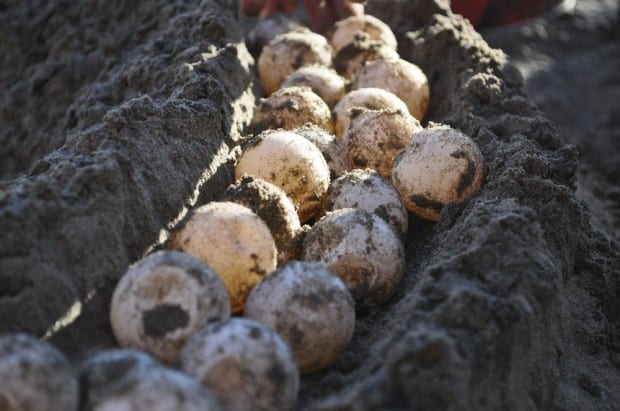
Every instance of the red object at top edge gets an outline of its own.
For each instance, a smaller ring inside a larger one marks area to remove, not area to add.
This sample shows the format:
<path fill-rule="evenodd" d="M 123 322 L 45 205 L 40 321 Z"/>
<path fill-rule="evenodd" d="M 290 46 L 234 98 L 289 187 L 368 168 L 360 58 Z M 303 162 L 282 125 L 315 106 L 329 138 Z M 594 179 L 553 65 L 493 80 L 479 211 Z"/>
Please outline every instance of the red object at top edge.
<path fill-rule="evenodd" d="M 452 0 L 451 4 L 452 10 L 455 13 L 463 15 L 465 18 L 469 19 L 474 26 L 478 26 L 483 18 L 489 2 L 489 0 Z"/>

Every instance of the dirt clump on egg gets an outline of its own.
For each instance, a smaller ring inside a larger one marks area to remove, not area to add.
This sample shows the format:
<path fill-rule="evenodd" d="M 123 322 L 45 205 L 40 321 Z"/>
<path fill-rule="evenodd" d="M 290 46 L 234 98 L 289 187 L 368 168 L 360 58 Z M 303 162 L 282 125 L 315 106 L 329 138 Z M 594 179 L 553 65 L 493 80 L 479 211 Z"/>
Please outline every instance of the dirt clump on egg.
<path fill-rule="evenodd" d="M 312 124 L 307 124 L 303 126 L 293 129 L 292 131 L 304 137 L 318 147 L 326 161 L 330 170 L 332 179 L 336 178 L 350 169 L 348 157 L 345 144 L 341 138 L 337 138 L 334 134 L 328 132 Z"/>
<path fill-rule="evenodd" d="M 303 87 L 293 86 L 280 89 L 266 98 L 261 99 L 257 106 L 250 126 L 251 130 L 255 133 L 270 129 L 280 129 L 290 130 L 308 123 L 314 124 L 329 132 L 333 131 L 333 123 L 331 113 L 329 107 L 321 97 L 314 92 L 308 87 Z"/>
<path fill-rule="evenodd" d="M 407 112 L 382 110 L 367 110 L 354 108 L 351 112 L 352 118 L 342 138 L 347 151 L 351 168 L 370 168 L 374 169 L 384 176 L 390 178 L 392 171 L 393 159 L 408 146 L 414 137 L 414 134 L 422 129 L 420 122 Z"/>
<path fill-rule="evenodd" d="M 399 59 L 398 53 L 381 41 L 373 40 L 365 33 L 358 33 L 352 42 L 340 49 L 334 58 L 333 64 L 336 71 L 346 79 L 352 80 L 360 69 L 370 62 L 379 59 Z"/>
<path fill-rule="evenodd" d="M 170 364 L 176 360 L 178 353 L 186 339 L 209 322 L 224 320 L 230 316 L 230 300 L 224 284 L 216 272 L 196 257 L 182 252 L 167 250 L 161 250 L 145 257 L 129 268 L 117 285 L 112 298 L 110 309 L 110 320 L 114 334 L 119 344 L 124 347 L 144 350 L 163 362 Z"/>
<path fill-rule="evenodd" d="M 366 88 L 360 88 L 349 92 L 340 100 L 332 110 L 334 121 L 335 134 L 339 137 L 343 135 L 349 125 L 351 118 L 353 109 L 360 108 L 371 110 L 384 110 L 408 112 L 407 105 L 395 94 L 389 91 L 375 87 L 370 87 Z"/>
<path fill-rule="evenodd" d="M 323 197 L 329 187 L 330 179 L 330 170 L 320 150 L 312 143 L 305 138 L 293 132 L 282 130 L 269 130 L 256 136 L 249 140 L 237 162 L 235 169 L 236 178 L 240 178 L 246 174 L 261 178 L 281 188 L 291 199 L 296 207 L 300 222 L 304 223 L 317 215 L 320 211 Z"/>
<path fill-rule="evenodd" d="M 243 175 L 239 180 L 225 190 L 220 201 L 230 201 L 248 207 L 267 224 L 276 243 L 278 251 L 278 264 L 282 264 L 298 256 L 300 249 L 298 238 L 301 226 L 294 204 L 281 188 L 260 178 L 247 175 Z"/>
<path fill-rule="evenodd" d="M 403 236 L 408 232 L 408 215 L 407 210 L 396 188 L 383 176 L 373 169 L 354 169 L 344 174 L 332 182 L 327 196 L 325 200 L 324 207 L 326 212 L 347 208 L 358 208 L 377 215 L 389 223 Z"/>
<path fill-rule="evenodd" d="M 379 41 L 383 43 L 388 47 L 394 50 L 397 50 L 397 39 L 389 26 L 379 19 L 369 14 L 362 16 L 352 16 L 339 21 L 334 24 L 330 38 L 330 42 L 333 48 L 336 53 L 354 40 L 357 33 L 362 32 L 367 33 L 371 39 Z"/>

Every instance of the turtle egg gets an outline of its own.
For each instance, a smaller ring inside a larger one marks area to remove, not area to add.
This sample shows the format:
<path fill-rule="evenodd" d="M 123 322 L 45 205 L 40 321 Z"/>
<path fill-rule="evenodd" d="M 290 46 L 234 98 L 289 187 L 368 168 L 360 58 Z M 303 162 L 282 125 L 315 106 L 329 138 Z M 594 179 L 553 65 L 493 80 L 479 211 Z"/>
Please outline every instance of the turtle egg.
<path fill-rule="evenodd" d="M 242 312 L 245 301 L 252 287 L 266 275 L 275 269 L 277 252 L 276 244 L 266 223 L 247 207 L 230 202 L 211 202 L 192 211 L 180 226 L 171 234 L 168 247 L 184 251 L 197 257 L 212 268 L 222 280 L 230 297 L 232 313 Z"/>
<path fill-rule="evenodd" d="M 428 108 L 430 93 L 427 77 L 418 66 L 403 59 L 377 59 L 364 66 L 357 74 L 351 84 L 351 89 L 354 90 L 362 88 L 374 87 L 384 89 L 393 93 L 405 102 L 410 113 L 417 119 L 421 121 L 426 114 Z"/>
<path fill-rule="evenodd" d="M 255 320 L 276 331 L 289 345 L 295 353 L 302 375 L 326 369 L 345 350 L 353 334 L 355 319 L 354 301 L 341 279 L 331 272 L 322 264 L 311 262 L 292 261 L 278 268 L 274 273 L 255 287 L 248 298 L 244 314 L 248 318 Z"/>
<path fill-rule="evenodd" d="M 320 150 L 313 144 L 303 137 L 293 132 L 281 130 L 263 132 L 249 141 L 238 161 L 235 170 L 235 174 L 237 179 L 246 174 L 263 179 L 282 188 L 295 204 L 300 221 L 304 223 L 316 215 L 321 209 L 322 198 L 329 186 L 330 180 L 330 173 L 329 168 Z"/>
<path fill-rule="evenodd" d="M 397 50 L 397 41 L 394 34 L 388 25 L 379 19 L 371 15 L 367 14 L 363 16 L 351 16 L 335 23 L 330 37 L 330 41 L 335 53 L 336 53 L 345 46 L 353 41 L 357 33 L 362 32 L 367 33 L 372 40 L 380 41 L 393 50 Z"/>
<path fill-rule="evenodd" d="M 344 95 L 346 86 L 345 81 L 336 71 L 328 67 L 316 65 L 302 67 L 288 76 L 281 85 L 282 88 L 297 86 L 302 87 L 310 87 L 316 94 L 320 96 L 329 107 L 333 107 Z"/>
<path fill-rule="evenodd" d="M 190 255 L 176 251 L 163 250 L 153 253 L 131 266 L 116 286 L 111 302 L 110 317 L 112 328 L 117 341 L 123 347 L 140 349 L 150 353 L 157 358 L 167 363 L 174 362 L 181 347 L 188 337 L 209 322 L 227 319 L 230 314 L 230 301 L 223 283 L 215 272 L 198 259 Z"/>
<path fill-rule="evenodd" d="M 326 161 L 330 170 L 331 177 L 336 178 L 345 172 L 350 169 L 348 157 L 345 146 L 342 139 L 338 138 L 322 129 L 310 124 L 296 128 L 291 131 L 302 136 L 318 147 Z"/>
<path fill-rule="evenodd" d="M 399 54 L 393 49 L 385 45 L 383 42 L 371 40 L 367 34 L 358 33 L 355 37 L 353 42 L 340 49 L 334 58 L 334 68 L 343 77 L 350 80 L 354 78 L 358 71 L 370 62 L 379 59 L 400 59 Z"/>
<path fill-rule="evenodd" d="M 62 353 L 51 345 L 25 334 L 8 334 L 0 338 L 0 410 L 7 411 L 78 411 L 79 394 L 78 381 L 69 363 Z"/>
<path fill-rule="evenodd" d="M 325 211 L 332 211 L 345 208 L 354 208 L 361 209 L 379 216 L 389 223 L 403 236 L 408 230 L 408 217 L 407 210 L 402 201 L 396 188 L 384 177 L 374 170 L 370 169 L 355 169 L 345 174 L 332 182 L 325 202 Z"/>
<path fill-rule="evenodd" d="M 268 96 L 279 88 L 283 80 L 289 75 L 304 65 L 318 64 L 332 67 L 332 50 L 326 38 L 310 31 L 290 32 L 277 36 L 264 47 L 259 57 L 257 66 L 259 79 L 263 87 L 264 93 Z"/>
<path fill-rule="evenodd" d="M 395 229 L 380 217 L 360 209 L 340 209 L 329 213 L 318 221 L 305 236 L 302 245 L 301 259 L 305 261 L 315 261 L 323 264 L 342 279 L 347 286 L 359 307 L 386 302 L 394 294 L 403 276 L 405 262 L 404 245 Z"/>
<path fill-rule="evenodd" d="M 180 366 L 183 371 L 192 376 L 214 392 L 227 410 L 244 411 L 262 410 L 267 411 L 287 411 L 293 408 L 299 389 L 299 373 L 293 353 L 289 347 L 276 333 L 260 323 L 244 318 L 232 318 L 225 322 L 210 324 L 189 339 L 180 354 Z"/>
<path fill-rule="evenodd" d="M 281 188 L 260 178 L 244 175 L 235 183 L 227 188 L 222 196 L 222 201 L 230 201 L 248 207 L 267 224 L 275 241 L 278 251 L 278 263 L 281 264 L 298 256 L 299 252 L 299 245 L 297 240 L 301 227 L 295 207 L 291 200 Z"/>
<path fill-rule="evenodd" d="M 394 161 L 392 175 L 392 180 L 405 204 L 410 211 L 422 218 L 434 221 L 438 220 L 443 206 L 448 203 L 465 201 L 473 192 L 481 187 L 483 180 L 483 157 L 475 142 L 462 132 L 446 126 L 440 126 L 418 131 L 411 143 Z"/>
<path fill-rule="evenodd" d="M 352 114 L 352 109 L 357 108 L 362 108 L 370 110 L 382 110 L 408 112 L 407 106 L 401 99 L 391 92 L 378 88 L 362 88 L 351 91 L 344 96 L 336 105 L 332 110 L 335 123 L 335 135 L 341 137 L 349 125 Z"/>
<path fill-rule="evenodd" d="M 388 178 L 391 176 L 393 160 L 411 141 L 414 134 L 422 128 L 419 122 L 407 112 L 382 110 L 374 111 L 357 111 L 353 110 L 350 123 L 342 138 L 343 142 L 346 147 L 351 168 L 371 168 Z"/>
<path fill-rule="evenodd" d="M 82 389 L 82 411 L 223 411 L 221 404 L 212 392 L 203 386 L 197 381 L 184 373 L 165 367 L 143 352 L 123 349 L 114 349 L 98 353 L 87 359 L 80 368 L 80 381 Z"/>
<path fill-rule="evenodd" d="M 308 87 L 294 87 L 282 88 L 268 97 L 260 100 L 255 112 L 250 126 L 256 133 L 268 129 L 275 129 L 280 128 L 288 130 L 301 126 L 307 123 L 315 124 L 329 132 L 333 131 L 333 123 L 330 110 L 326 103 L 314 92 Z"/>

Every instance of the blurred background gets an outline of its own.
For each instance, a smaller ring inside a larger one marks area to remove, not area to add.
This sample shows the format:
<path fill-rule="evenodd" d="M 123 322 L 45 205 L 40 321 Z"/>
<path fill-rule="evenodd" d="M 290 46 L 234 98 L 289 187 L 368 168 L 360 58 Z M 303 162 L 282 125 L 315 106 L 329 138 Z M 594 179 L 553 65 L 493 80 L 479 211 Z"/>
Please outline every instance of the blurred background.
<path fill-rule="evenodd" d="M 617 0 L 476 0 L 470 1 L 452 0 L 452 10 L 467 17 L 492 47 L 499 48 L 506 52 L 523 77 L 525 93 L 556 125 L 561 136 L 568 142 L 577 146 L 580 153 L 580 164 L 577 195 L 589 206 L 595 224 L 614 238 L 620 238 L 620 40 L 619 9 Z"/>

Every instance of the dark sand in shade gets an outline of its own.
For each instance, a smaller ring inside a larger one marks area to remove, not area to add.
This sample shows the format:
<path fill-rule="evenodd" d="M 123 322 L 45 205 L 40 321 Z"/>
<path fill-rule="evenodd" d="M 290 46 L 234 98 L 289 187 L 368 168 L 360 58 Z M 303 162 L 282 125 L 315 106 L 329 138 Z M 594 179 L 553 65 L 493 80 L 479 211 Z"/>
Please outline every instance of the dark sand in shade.
<path fill-rule="evenodd" d="M 619 60 L 617 3 L 606 1 L 580 1 L 572 12 L 504 31 L 484 34 L 493 45 L 505 47 L 515 67 L 501 51 L 492 49 L 468 23 L 447 11 L 447 1 L 375 1 L 369 3 L 370 12 L 390 23 L 399 36 L 401 56 L 421 66 L 430 80 L 431 100 L 427 121 L 448 123 L 470 135 L 478 143 L 486 161 L 485 186 L 466 203 L 445 208 L 437 225 L 413 219 L 407 239 L 407 271 L 401 288 L 389 304 L 360 313 L 352 345 L 329 371 L 303 378 L 298 410 L 374 410 L 619 409 L 620 397 L 620 311 L 620 210 L 618 110 Z M 161 240 L 185 209 L 215 199 L 232 182 L 234 151 L 250 120 L 258 96 L 253 59 L 245 49 L 234 1 L 159 1 L 67 3 L 35 1 L 4 3 L 0 9 L 0 220 L 0 332 L 23 331 L 42 336 L 78 299 L 84 302 L 77 320 L 50 338 L 76 365 L 88 354 L 114 345 L 108 322 L 108 303 L 115 283 L 128 266 Z"/>

